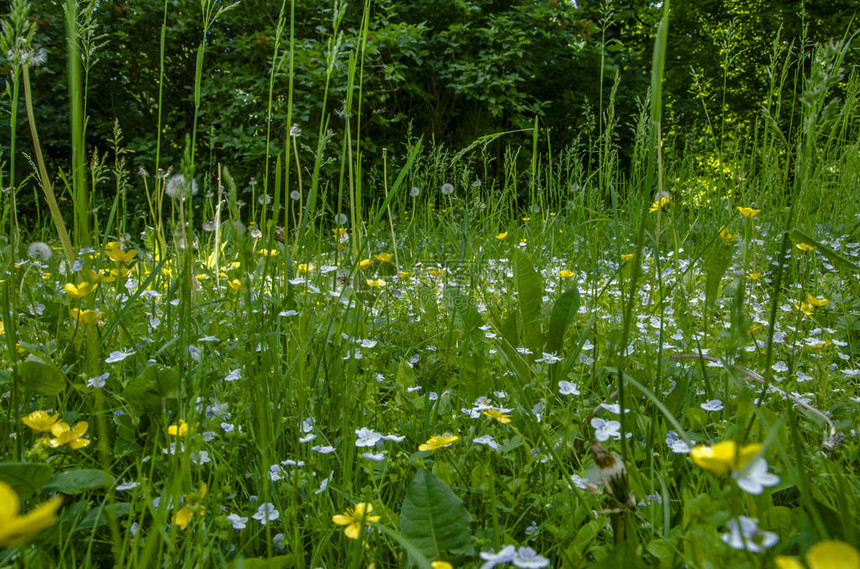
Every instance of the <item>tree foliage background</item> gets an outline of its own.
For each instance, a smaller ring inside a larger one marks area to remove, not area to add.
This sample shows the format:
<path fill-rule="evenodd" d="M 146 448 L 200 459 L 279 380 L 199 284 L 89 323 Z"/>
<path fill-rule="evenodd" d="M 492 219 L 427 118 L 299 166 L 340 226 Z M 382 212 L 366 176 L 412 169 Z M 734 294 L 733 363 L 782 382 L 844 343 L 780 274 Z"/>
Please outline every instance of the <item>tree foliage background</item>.
<path fill-rule="evenodd" d="M 652 41 L 660 11 L 659 3 L 637 0 L 609 2 L 554 0 L 374 0 L 361 86 L 362 145 L 369 160 L 379 159 L 379 147 L 400 148 L 409 130 L 448 147 L 461 147 L 485 134 L 529 128 L 537 115 L 556 149 L 593 129 L 617 76 L 616 115 L 620 117 L 619 146 L 632 138 L 634 117 L 647 96 Z M 842 37 L 856 25 L 857 5 L 851 0 L 822 0 L 808 3 L 784 0 L 704 0 L 674 3 L 671 18 L 665 90 L 668 122 L 681 143 L 705 129 L 734 124 L 760 109 L 768 90 L 767 64 L 776 46 L 794 46 L 801 59 L 805 45 Z M 193 90 L 196 50 L 203 36 L 199 0 L 134 0 L 95 3 L 92 29 L 99 48 L 87 78 L 88 147 L 106 151 L 117 120 L 134 164 L 149 169 L 155 164 L 161 27 L 167 7 L 163 91 L 162 164 L 178 166 L 193 117 Z M 244 0 L 215 23 L 208 36 L 198 143 L 198 162 L 205 166 L 226 161 L 239 177 L 261 176 L 266 152 L 266 110 L 272 57 L 284 58 L 289 37 L 282 38 L 279 55 L 273 54 L 280 1 Z M 345 4 L 338 37 L 331 30 L 336 5 L 324 0 L 297 0 L 295 19 L 294 103 L 292 121 L 303 127 L 303 142 L 314 148 L 317 127 L 322 119 L 334 130 L 343 126 L 342 102 L 346 95 L 349 58 L 359 39 L 363 2 Z M 33 71 L 34 97 L 43 143 L 51 160 L 62 163 L 68 159 L 68 114 L 62 1 L 35 0 L 32 15 L 38 27 L 36 43 L 48 50 L 48 63 Z M 287 107 L 289 65 L 282 58 L 274 89 L 271 154 L 276 155 L 288 140 Z M 324 110 L 327 45 L 337 42 L 337 56 Z M 20 140 L 29 140 L 25 125 L 21 125 Z M 858 62 L 856 47 L 850 57 Z"/>

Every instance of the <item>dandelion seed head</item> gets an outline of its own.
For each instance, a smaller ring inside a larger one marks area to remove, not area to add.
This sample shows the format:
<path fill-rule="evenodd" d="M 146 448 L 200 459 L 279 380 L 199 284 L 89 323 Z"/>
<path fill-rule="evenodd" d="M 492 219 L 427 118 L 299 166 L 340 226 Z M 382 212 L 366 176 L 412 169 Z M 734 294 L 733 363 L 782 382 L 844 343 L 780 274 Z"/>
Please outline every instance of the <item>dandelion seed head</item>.
<path fill-rule="evenodd" d="M 50 260 L 53 254 L 51 247 L 43 242 L 33 242 L 28 246 L 27 253 L 29 258 L 43 262 Z"/>
<path fill-rule="evenodd" d="M 189 197 L 197 194 L 198 190 L 198 186 L 195 180 L 192 179 L 190 185 L 183 174 L 176 174 L 168 177 L 164 190 L 167 195 L 173 199 L 184 200 Z"/>

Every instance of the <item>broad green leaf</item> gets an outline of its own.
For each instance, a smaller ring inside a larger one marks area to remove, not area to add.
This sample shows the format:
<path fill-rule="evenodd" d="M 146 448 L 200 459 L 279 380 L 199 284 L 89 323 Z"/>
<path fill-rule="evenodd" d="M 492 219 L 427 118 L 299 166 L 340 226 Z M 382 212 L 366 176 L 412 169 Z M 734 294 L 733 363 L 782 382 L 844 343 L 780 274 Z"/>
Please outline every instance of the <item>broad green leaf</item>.
<path fill-rule="evenodd" d="M 123 517 L 131 511 L 132 505 L 126 502 L 121 502 L 90 510 L 74 527 L 72 531 L 76 531 L 87 530 L 101 527 L 109 523 L 111 518 L 118 519 Z"/>
<path fill-rule="evenodd" d="M 462 502 L 446 484 L 424 469 L 420 469 L 407 489 L 400 515 L 400 529 L 404 538 L 408 540 L 428 559 L 444 559 L 446 551 L 465 546 L 470 540 L 469 524 L 471 519 Z"/>
<path fill-rule="evenodd" d="M 514 347 L 519 346 L 518 335 L 518 330 L 516 312 L 510 312 L 500 326 L 499 331 L 504 341 Z"/>
<path fill-rule="evenodd" d="M 411 366 L 405 360 L 401 360 L 398 367 L 395 377 L 395 381 L 404 391 L 415 386 L 415 372 Z"/>
<path fill-rule="evenodd" d="M 438 309 L 435 292 L 433 288 L 427 285 L 420 284 L 417 291 L 418 300 L 423 311 L 422 320 L 435 327 L 438 315 Z"/>
<path fill-rule="evenodd" d="M 44 395 L 56 395 L 64 391 L 66 384 L 66 378 L 58 369 L 51 365 L 30 354 L 26 360 L 18 364 L 17 369 L 19 379 L 24 389 L 28 391 L 38 393 Z"/>
<path fill-rule="evenodd" d="M 161 411 L 164 401 L 178 398 L 180 389 L 180 376 L 179 371 L 159 364 L 151 364 L 140 375 L 129 383 L 122 393 L 122 396 L 132 403 L 149 412 L 156 412 Z"/>
<path fill-rule="evenodd" d="M 731 262 L 734 249 L 731 244 L 719 239 L 719 242 L 715 244 L 705 259 L 706 286 L 705 286 L 706 306 L 712 307 L 716 300 L 718 294 L 721 281 L 727 269 Z"/>
<path fill-rule="evenodd" d="M 515 272 L 517 283 L 517 300 L 523 327 L 523 336 L 526 346 L 536 353 L 540 352 L 543 342 L 540 324 L 543 290 L 541 278 L 525 255 L 517 251 L 514 258 Z"/>
<path fill-rule="evenodd" d="M 13 462 L 0 463 L 0 480 L 10 485 L 22 499 L 26 499 L 40 489 L 47 482 L 52 478 L 53 474 L 51 467 L 45 464 L 37 463 Z"/>
<path fill-rule="evenodd" d="M 115 478 L 101 470 L 91 469 L 77 469 L 59 474 L 43 486 L 43 490 L 53 492 L 62 492 L 67 494 L 71 494 L 109 486 L 115 482 Z"/>
<path fill-rule="evenodd" d="M 675 548 L 670 540 L 664 539 L 653 539 L 646 547 L 647 551 L 657 559 L 659 569 L 670 569 L 673 565 L 673 561 L 677 555 L 681 553 Z"/>
<path fill-rule="evenodd" d="M 607 556 L 599 562 L 591 566 L 595 569 L 615 569 L 619 568 L 632 569 L 647 569 L 648 566 L 637 553 L 635 547 L 629 542 L 623 542 L 615 547 Z"/>
<path fill-rule="evenodd" d="M 460 370 L 460 383 L 469 397 L 476 398 L 488 392 L 491 386 L 487 380 L 485 356 L 487 350 L 484 342 L 482 338 L 476 335 L 472 335 L 467 337 L 462 347 L 463 352 Z"/>
<path fill-rule="evenodd" d="M 546 352 L 559 354 L 562 346 L 566 328 L 569 322 L 578 311 L 580 304 L 580 296 L 577 288 L 573 287 L 562 294 L 555 302 L 552 309 L 547 337 L 546 348 Z"/>

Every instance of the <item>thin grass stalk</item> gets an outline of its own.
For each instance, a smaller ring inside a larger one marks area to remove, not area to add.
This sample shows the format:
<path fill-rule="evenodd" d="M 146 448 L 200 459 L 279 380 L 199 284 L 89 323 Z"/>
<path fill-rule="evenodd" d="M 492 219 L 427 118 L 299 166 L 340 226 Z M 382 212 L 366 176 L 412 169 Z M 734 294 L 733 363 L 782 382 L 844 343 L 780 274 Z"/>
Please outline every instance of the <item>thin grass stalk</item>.
<path fill-rule="evenodd" d="M 279 71 L 281 58 L 279 53 L 281 39 L 285 25 L 286 13 L 286 0 L 282 0 L 276 31 L 269 81 L 267 104 L 266 122 L 267 126 L 266 131 L 266 150 L 264 166 L 263 188 L 264 196 L 268 197 L 268 183 L 270 155 L 271 130 L 272 124 L 272 106 L 275 77 Z M 271 247 L 272 230 L 267 229 L 266 218 L 266 198 L 264 197 L 263 211 L 263 215 L 261 223 L 261 229 L 267 236 L 267 248 Z M 278 196 L 276 194 L 275 201 L 275 215 L 277 215 Z M 276 225 L 277 223 L 277 218 L 273 218 Z"/>
<path fill-rule="evenodd" d="M 78 17 L 78 0 L 67 0 L 65 5 L 68 89 L 71 110 L 72 162 L 72 193 L 74 208 L 74 222 L 73 227 L 75 244 L 79 247 L 88 247 L 91 242 L 88 213 L 90 207 L 86 183 L 86 157 L 84 121 L 84 96 L 82 86 L 80 51 L 80 37 Z"/>
<path fill-rule="evenodd" d="M 37 163 L 42 187 L 50 211 L 70 269 L 74 263 L 75 257 L 70 237 L 58 205 L 47 171 L 42 153 L 35 121 L 32 100 L 28 67 L 25 63 L 23 67 L 23 79 L 26 110 Z"/>
<path fill-rule="evenodd" d="M 653 53 L 651 83 L 651 128 L 649 150 L 649 165 L 646 176 L 646 188 L 650 192 L 656 169 L 658 190 L 662 190 L 660 184 L 662 180 L 659 170 L 661 166 L 659 158 L 661 137 L 660 132 L 662 105 L 662 85 L 670 11 L 670 2 L 667 0 L 663 5 L 663 16 L 658 28 Z M 643 204 L 640 219 L 629 290 L 624 308 L 623 326 L 619 348 L 617 371 L 617 388 L 619 397 L 621 432 L 621 449 L 622 459 L 627 462 L 626 420 L 625 415 L 626 406 L 624 372 L 628 341 L 631 328 L 638 281 L 641 270 L 641 261 L 645 238 L 645 226 L 648 213 L 647 208 L 648 200 L 641 200 Z"/>
<path fill-rule="evenodd" d="M 164 0 L 163 11 L 163 19 L 160 34 L 159 69 L 157 113 L 156 144 L 154 179 L 154 190 L 157 216 L 152 221 L 155 226 L 158 249 L 156 257 L 161 258 L 166 257 L 167 245 L 163 222 L 163 204 L 165 184 L 165 180 L 160 174 L 160 157 L 163 111 L 164 66 L 165 58 L 166 29 L 168 9 L 168 0 Z"/>

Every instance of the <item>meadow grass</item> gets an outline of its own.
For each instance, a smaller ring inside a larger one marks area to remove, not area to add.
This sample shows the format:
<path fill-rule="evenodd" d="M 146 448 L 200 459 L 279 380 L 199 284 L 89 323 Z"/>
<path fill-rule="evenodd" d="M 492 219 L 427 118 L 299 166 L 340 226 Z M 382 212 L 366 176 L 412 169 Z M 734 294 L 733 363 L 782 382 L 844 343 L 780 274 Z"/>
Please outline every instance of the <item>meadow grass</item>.
<path fill-rule="evenodd" d="M 117 192 L 107 220 L 91 215 L 83 166 L 84 104 L 73 106 L 73 175 L 59 176 L 75 207 L 70 235 L 59 211 L 37 228 L 22 228 L 14 188 L 2 197 L 2 355 L 0 431 L 0 567 L 493 567 L 844 567 L 858 557 L 858 356 L 860 247 L 858 71 L 841 69 L 848 42 L 799 50 L 774 47 L 770 98 L 759 119 L 727 137 L 705 129 L 704 147 L 674 148 L 664 143 L 660 88 L 668 27 L 664 18 L 655 43 L 651 92 L 635 125 L 635 147 L 622 171 L 612 87 L 598 114 L 598 135 L 555 152 L 536 119 L 528 146 L 509 145 L 500 165 L 487 148 L 512 133 L 499 133 L 456 151 L 409 136 L 402 149 L 386 151 L 383 169 L 366 171 L 358 141 L 361 97 L 344 102 L 345 128 L 336 134 L 320 123 L 317 149 L 303 147 L 298 126 L 262 184 L 234 180 L 227 165 L 199 173 L 195 127 L 177 171 L 130 182 L 117 152 Z M 198 109 L 207 31 L 230 4 L 205 0 L 193 95 Z M 142 185 L 148 201 L 144 226 L 132 233 L 123 196 L 136 184 Z M 292 3 L 282 2 L 275 46 L 293 57 Z M 781 85 L 796 72 L 798 123 L 786 129 Z M 360 87 L 370 2 L 350 60 L 350 81 Z M 56 206 L 28 101 L 28 114 L 44 196 Z M 27 37 L 25 3 L 15 0 L 10 20 L 14 37 Z M 7 96 L 30 92 L 26 51 Z M 340 165 L 340 179 L 325 183 L 320 168 L 331 159 Z M 85 20 L 74 15 L 68 25 L 70 37 L 86 38 Z M 86 100 L 79 68 L 68 87 Z M 326 156 L 327 141 L 340 135 L 340 155 Z M 341 36 L 332 33 L 329 79 Z M 337 31 L 344 6 L 335 3 L 332 29 Z M 89 9 L 70 0 L 69 15 Z M 271 75 L 282 72 L 276 50 Z"/>

